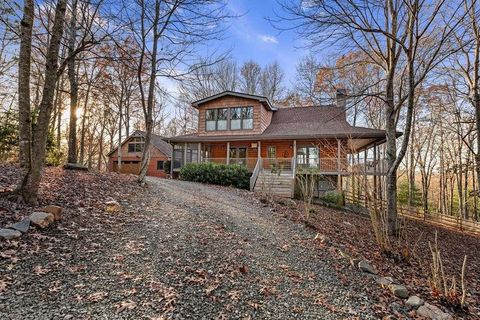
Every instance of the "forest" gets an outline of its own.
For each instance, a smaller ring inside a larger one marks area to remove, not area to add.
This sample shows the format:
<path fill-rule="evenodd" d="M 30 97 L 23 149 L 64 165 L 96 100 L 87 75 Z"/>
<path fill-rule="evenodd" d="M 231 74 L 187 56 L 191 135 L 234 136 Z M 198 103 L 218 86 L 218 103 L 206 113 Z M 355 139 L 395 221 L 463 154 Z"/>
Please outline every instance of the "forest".
<path fill-rule="evenodd" d="M 143 229 L 159 243 L 171 241 L 175 250 L 162 263 L 173 263 L 177 249 L 194 250 L 188 238 L 200 247 L 226 240 L 231 250 L 218 275 L 183 262 L 180 281 L 170 265 L 164 272 L 179 281 L 161 286 L 145 274 L 145 284 L 140 290 L 163 293 L 162 315 L 173 315 L 179 295 L 173 289 L 188 284 L 201 286 L 202 305 L 209 305 L 226 276 L 231 287 L 238 285 L 236 278 L 253 276 L 259 270 L 272 270 L 270 256 L 261 256 L 262 266 L 248 268 L 233 234 L 240 234 L 242 239 L 258 239 L 247 230 L 254 230 L 286 261 L 273 279 L 314 279 L 307 267 L 290 253 L 305 245 L 294 229 L 280 230 L 277 224 L 258 216 L 254 220 L 241 208 L 247 200 L 252 212 L 268 211 L 325 232 L 315 236 L 315 246 L 326 249 L 330 237 L 343 246 L 330 251 L 341 254 L 325 270 L 346 270 L 338 263 L 342 259 L 372 275 L 370 265 L 359 267 L 364 257 L 379 263 L 381 272 L 390 272 L 452 312 L 475 317 L 478 260 L 464 253 L 477 245 L 465 232 L 439 234 L 446 244 L 445 269 L 459 277 L 446 281 L 436 231 L 428 224 L 409 230 L 400 216 L 408 212 L 417 220 L 447 217 L 461 227 L 466 221 L 479 230 L 480 212 L 480 0 L 276 0 L 258 7 L 268 13 L 261 20 L 279 35 L 289 34 L 295 41 L 294 73 L 284 59 L 255 59 L 255 55 L 238 58 L 237 48 L 225 45 L 233 30 L 247 31 L 241 20 L 252 12 L 237 10 L 233 1 L 219 0 L 0 0 L 0 215 L 6 212 L 2 222 L 14 222 L 23 214 L 57 199 L 76 222 L 57 229 L 74 250 L 79 231 L 95 232 L 93 239 L 115 254 L 104 264 L 82 255 L 70 273 L 84 272 L 83 261 L 87 261 L 108 279 L 109 263 L 117 266 L 128 260 L 125 256 L 145 255 L 142 259 L 151 263 L 151 243 L 144 242 Z M 108 154 L 137 129 L 145 132 L 145 145 L 150 146 L 153 134 L 167 138 L 197 132 L 198 112 L 191 103 L 227 90 L 265 97 L 277 108 L 319 107 L 334 105 L 338 88 L 347 93 L 346 115 L 350 125 L 385 130 L 386 138 L 375 155 L 386 162 L 386 174 L 381 177 L 380 190 L 368 190 L 368 179 L 352 172 L 349 192 L 367 202 L 372 228 L 366 228 L 361 216 L 348 221 L 339 213 L 307 203 L 265 201 L 252 199 L 253 195 L 236 191 L 235 197 L 210 185 L 200 192 L 189 185 L 173 185 L 171 180 L 157 181 L 147 190 L 148 147 L 142 150 L 139 176 L 108 175 Z M 249 283 L 263 283 L 254 292 L 263 296 L 244 307 L 250 316 L 259 310 L 263 297 L 280 296 L 272 284 L 251 278 Z M 320 287 L 334 278 L 351 287 L 337 296 L 345 297 L 362 280 L 349 269 L 348 278 L 325 273 L 326 282 L 314 281 Z M 7 268 L 15 269 L 14 252 L 33 253 L 16 242 L 1 243 L 0 258 L 14 261 Z M 336 315 L 335 306 L 343 305 L 340 297 L 330 306 L 322 294 L 312 304 Z M 105 219 L 103 206 L 113 204 L 119 216 L 106 218 L 108 225 L 92 230 L 88 220 L 101 225 Z M 108 241 L 124 225 L 132 225 L 133 240 L 124 244 L 126 237 Z M 54 231 L 45 236 L 35 233 L 27 241 L 38 248 L 38 241 L 55 239 Z M 108 293 L 91 291 L 83 299 L 95 303 L 107 298 Z M 116 306 L 116 313 L 135 309 L 138 304 L 126 299 Z M 0 271 L 0 294 L 16 281 Z M 393 303 L 386 312 L 376 305 L 368 306 L 375 316 L 396 313 Z M 81 242 L 78 252 L 95 252 L 101 245 Z M 276 37 L 257 33 L 256 38 L 270 44 L 279 44 Z M 54 266 L 34 266 L 36 276 L 47 275 Z M 361 243 L 340 233 L 354 226 Z M 228 301 L 241 301 L 238 291 L 228 291 Z M 148 215 L 154 210 L 174 213 L 161 218 Z M 237 215 L 244 216 L 241 226 L 228 227 Z M 282 243 L 271 235 L 280 232 L 289 238 Z M 343 252 L 345 247 L 353 250 L 360 260 Z M 465 272 L 474 291 L 467 294 Z M 87 173 L 61 171 L 63 167 L 83 170 Z M 128 282 L 134 277 L 125 273 L 116 274 Z M 217 192 L 226 199 L 215 207 Z M 337 311 L 349 318 L 353 309 Z M 457 241 L 466 243 L 457 251 L 454 245 Z M 169 233 L 168 240 L 158 238 L 162 232 Z M 208 249 L 216 253 L 222 246 L 214 245 Z M 199 221 L 185 219 L 187 211 Z M 402 317 L 412 310 L 407 308 L 398 312 Z M 238 202 L 233 210 L 223 203 Z M 294 265 L 302 272 L 291 271 L 287 264 Z M 186 306 L 183 315 L 196 314 Z M 206 318 L 221 314 L 215 308 Z M 280 307 L 294 313 L 287 302 Z M 67 251 L 62 259 L 66 261 L 73 255 Z M 385 292 L 376 293 L 380 299 L 385 299 Z M 98 230 L 109 230 L 107 238 Z M 124 212 L 141 212 L 138 217 Z M 274 309 L 279 319 L 285 314 Z M 109 196 L 99 195 L 103 187 Z M 149 203 L 137 199 L 142 194 Z M 252 45 L 248 50 L 263 50 Z M 161 246 L 162 253 L 172 250 Z M 190 227 L 196 234 L 186 234 Z M 347 300 L 352 307 L 357 301 Z"/>
<path fill-rule="evenodd" d="M 305 7 L 289 1 L 281 2 L 283 10 L 267 19 L 279 30 L 292 29 L 307 40 L 305 45 L 312 52 L 296 62 L 295 80 L 286 81 L 281 63 L 275 61 L 263 66 L 253 60 L 235 61 L 227 48 L 221 48 L 222 37 L 229 24 L 237 18 L 222 1 L 203 2 L 189 1 L 147 1 L 112 4 L 101 1 L 74 0 L 19 3 L 8 1 L 1 2 L 0 99 L 0 159 L 7 161 L 24 161 L 23 140 L 32 138 L 28 122 L 38 123 L 45 149 L 45 164 L 54 166 L 66 163 L 78 163 L 97 170 L 105 170 L 107 152 L 135 129 L 143 129 L 166 137 L 196 131 L 196 111 L 189 103 L 227 89 L 266 96 L 279 107 L 329 104 L 334 97 L 336 88 L 346 88 L 349 95 L 348 113 L 351 124 L 403 132 L 403 137 L 390 139 L 382 151 L 391 168 L 387 184 L 397 190 L 399 203 L 420 209 L 427 213 L 441 213 L 465 219 L 478 220 L 479 161 L 477 131 L 479 124 L 479 49 L 478 2 L 468 0 L 452 3 L 445 1 L 386 1 L 387 16 L 379 18 L 367 9 L 368 1 L 356 8 L 354 1 L 313 4 Z M 338 49 L 336 54 L 320 55 L 314 53 L 333 43 Z M 198 54 L 200 46 L 215 47 L 209 55 Z M 146 13 L 155 9 L 160 10 L 156 17 Z M 343 16 L 342 10 L 349 12 L 349 18 Z M 177 10 L 184 6 L 192 10 Z"/>

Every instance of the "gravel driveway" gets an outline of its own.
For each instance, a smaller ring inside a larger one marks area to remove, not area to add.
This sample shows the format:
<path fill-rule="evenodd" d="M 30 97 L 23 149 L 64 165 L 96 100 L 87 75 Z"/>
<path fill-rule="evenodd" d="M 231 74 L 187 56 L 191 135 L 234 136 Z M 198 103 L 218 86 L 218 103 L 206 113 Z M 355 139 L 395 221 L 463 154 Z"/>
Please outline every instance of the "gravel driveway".
<path fill-rule="evenodd" d="M 370 301 L 364 287 L 371 279 L 347 266 L 345 262 L 338 259 L 331 248 L 317 243 L 312 232 L 304 226 L 284 219 L 242 191 L 181 181 L 150 178 L 148 192 L 138 195 L 137 201 L 123 202 L 125 211 L 117 216 L 101 222 L 99 226 L 81 229 L 76 236 L 53 242 L 48 252 L 21 262 L 12 289 L 0 297 L 0 319 L 277 319 L 375 319 L 374 302 Z"/>

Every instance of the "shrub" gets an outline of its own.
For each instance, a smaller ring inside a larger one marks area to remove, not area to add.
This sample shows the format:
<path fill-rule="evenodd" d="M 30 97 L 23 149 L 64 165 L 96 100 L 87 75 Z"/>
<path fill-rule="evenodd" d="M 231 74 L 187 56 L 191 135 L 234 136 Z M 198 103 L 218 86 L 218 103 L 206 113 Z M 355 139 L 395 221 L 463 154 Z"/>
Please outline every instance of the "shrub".
<path fill-rule="evenodd" d="M 183 166 L 180 171 L 180 178 L 183 180 L 197 182 L 214 184 L 228 186 L 233 186 L 242 189 L 249 189 L 250 175 L 246 167 L 238 164 L 233 164 L 229 165 L 212 163 L 191 163 Z"/>
<path fill-rule="evenodd" d="M 340 192 L 332 190 L 333 191 L 326 191 L 323 196 L 320 197 L 320 199 L 326 202 L 340 207 L 343 206 L 344 199 L 343 194 L 344 193 Z"/>

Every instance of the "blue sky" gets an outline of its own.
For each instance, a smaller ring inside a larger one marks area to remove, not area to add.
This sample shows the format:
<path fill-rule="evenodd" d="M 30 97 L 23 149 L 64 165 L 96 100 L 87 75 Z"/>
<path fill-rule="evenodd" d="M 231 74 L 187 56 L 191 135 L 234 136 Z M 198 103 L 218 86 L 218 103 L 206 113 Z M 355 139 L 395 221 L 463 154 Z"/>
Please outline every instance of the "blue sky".
<path fill-rule="evenodd" d="M 302 46 L 302 42 L 294 31 L 288 31 L 280 32 L 272 26 L 267 17 L 275 18 L 275 12 L 281 12 L 278 3 L 274 0 L 229 0 L 228 7 L 231 13 L 242 16 L 232 19 L 230 27 L 227 32 L 226 37 L 222 44 L 222 48 L 231 48 L 233 57 L 240 66 L 245 61 L 251 59 L 263 66 L 274 61 L 278 61 L 285 73 L 286 84 L 288 87 L 295 77 L 295 68 L 296 64 L 300 58 L 308 53 L 305 49 L 297 48 Z"/>

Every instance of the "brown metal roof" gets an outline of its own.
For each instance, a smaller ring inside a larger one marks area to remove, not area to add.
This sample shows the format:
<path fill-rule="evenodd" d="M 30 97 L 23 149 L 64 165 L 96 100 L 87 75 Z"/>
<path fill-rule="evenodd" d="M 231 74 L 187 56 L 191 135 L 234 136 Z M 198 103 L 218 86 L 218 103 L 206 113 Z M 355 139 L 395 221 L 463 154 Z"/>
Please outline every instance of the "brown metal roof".
<path fill-rule="evenodd" d="M 248 135 L 199 136 L 198 134 L 191 134 L 164 139 L 167 141 L 177 142 L 227 141 L 252 140 L 289 139 L 331 138 L 373 139 L 375 141 L 385 140 L 387 133 L 383 130 L 361 127 L 351 126 L 345 119 L 345 109 L 334 106 L 320 106 L 318 107 L 300 107 L 279 109 L 274 112 L 271 123 L 262 134 Z"/>

